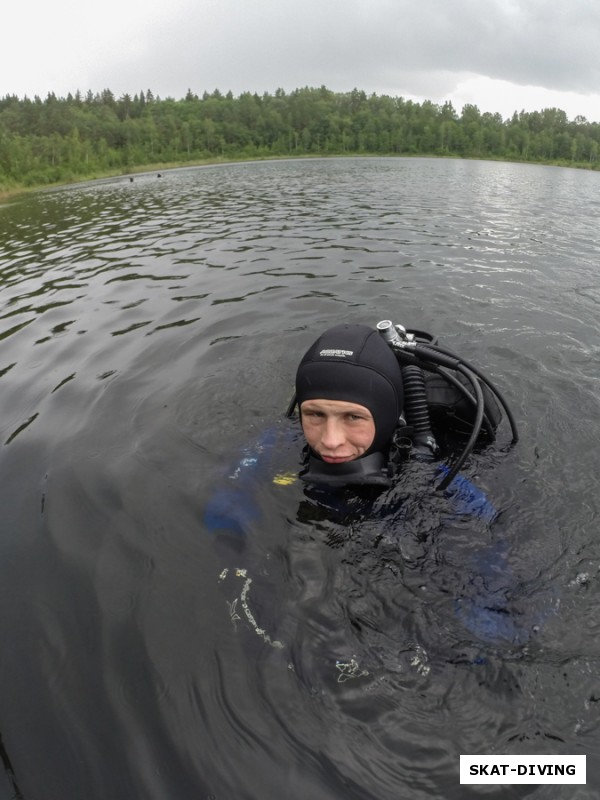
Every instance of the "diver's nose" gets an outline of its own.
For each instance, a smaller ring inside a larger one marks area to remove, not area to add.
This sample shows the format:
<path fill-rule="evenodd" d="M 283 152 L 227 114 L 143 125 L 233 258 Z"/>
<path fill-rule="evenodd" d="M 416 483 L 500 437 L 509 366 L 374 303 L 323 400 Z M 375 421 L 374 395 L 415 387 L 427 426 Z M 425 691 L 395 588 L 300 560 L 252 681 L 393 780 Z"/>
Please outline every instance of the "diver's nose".
<path fill-rule="evenodd" d="M 344 444 L 345 438 L 343 427 L 339 420 L 333 416 L 327 419 L 323 432 L 321 445 L 327 450 L 334 451 Z"/>

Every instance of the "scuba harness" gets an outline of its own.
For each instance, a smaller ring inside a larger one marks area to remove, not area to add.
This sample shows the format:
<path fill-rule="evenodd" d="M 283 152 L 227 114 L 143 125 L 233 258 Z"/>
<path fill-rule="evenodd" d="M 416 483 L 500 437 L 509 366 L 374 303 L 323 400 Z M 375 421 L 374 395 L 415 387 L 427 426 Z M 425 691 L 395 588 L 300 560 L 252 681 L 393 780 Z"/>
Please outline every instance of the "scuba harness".
<path fill-rule="evenodd" d="M 478 441 L 488 443 L 495 440 L 497 429 L 502 419 L 502 407 L 510 424 L 513 444 L 518 441 L 518 432 L 515 420 L 502 394 L 480 370 L 453 352 L 438 345 L 437 340 L 426 332 L 407 329 L 388 320 L 377 323 L 377 330 L 395 355 L 401 370 L 404 389 L 404 410 L 393 436 L 388 459 L 381 453 L 374 453 L 347 463 L 331 465 L 307 453 L 307 462 L 299 475 L 304 481 L 325 483 L 335 486 L 354 484 L 390 485 L 399 463 L 410 456 L 431 461 L 439 455 L 440 449 L 433 432 L 434 428 L 444 434 L 451 433 L 467 440 L 450 467 L 444 467 L 444 476 L 437 488 L 444 491 L 451 484 Z M 297 403 L 296 394 L 287 408 L 287 416 L 291 418 Z"/>

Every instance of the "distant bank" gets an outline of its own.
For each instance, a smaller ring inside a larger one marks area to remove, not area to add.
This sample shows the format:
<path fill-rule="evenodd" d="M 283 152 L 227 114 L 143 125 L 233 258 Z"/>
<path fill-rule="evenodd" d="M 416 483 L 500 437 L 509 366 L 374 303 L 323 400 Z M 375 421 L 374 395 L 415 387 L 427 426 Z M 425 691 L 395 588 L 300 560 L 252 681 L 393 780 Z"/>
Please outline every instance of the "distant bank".
<path fill-rule="evenodd" d="M 0 198 L 20 191 L 177 166 L 247 160 L 317 156 L 437 156 L 537 163 L 600 170 L 600 123 L 577 117 L 570 121 L 563 110 L 553 108 L 530 112 L 522 111 L 505 120 L 499 114 L 481 113 L 475 105 L 465 105 L 459 114 L 449 102 L 440 105 L 366 93 L 360 90 L 339 94 L 322 87 L 260 95 L 245 93 L 237 97 L 216 91 L 201 97 L 189 92 L 183 100 L 155 98 L 151 91 L 116 98 L 108 89 L 97 95 L 76 93 L 61 99 L 50 93 L 45 100 L 8 96 L 0 99 Z"/>

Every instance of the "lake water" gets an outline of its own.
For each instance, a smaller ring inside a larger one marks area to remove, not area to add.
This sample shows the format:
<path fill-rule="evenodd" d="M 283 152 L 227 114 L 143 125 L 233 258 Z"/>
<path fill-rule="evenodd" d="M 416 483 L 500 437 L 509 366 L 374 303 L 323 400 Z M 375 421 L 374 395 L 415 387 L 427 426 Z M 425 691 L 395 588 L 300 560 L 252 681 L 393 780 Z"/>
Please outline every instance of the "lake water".
<path fill-rule="evenodd" d="M 0 207 L 0 632 L 1 799 L 126 800 L 381 800 L 478 797 L 599 798 L 600 789 L 600 546 L 598 540 L 598 422 L 600 411 L 600 174 L 540 166 L 428 159 L 339 159 L 236 164 L 150 174 L 33 194 Z M 347 531 L 306 511 L 302 487 L 255 481 L 259 514 L 242 550 L 218 548 L 203 524 L 203 511 L 245 445 L 280 421 L 290 399 L 297 360 L 320 331 L 343 320 L 375 324 L 383 318 L 431 332 L 492 377 L 511 405 L 522 437 L 514 448 L 505 421 L 495 445 L 472 456 L 464 470 L 500 511 L 494 524 L 452 519 L 422 464 L 407 472 L 396 533 L 381 544 L 369 519 Z M 588 786 L 460 787 L 461 753 L 587 754 Z M 510 606 L 502 611 L 526 633 L 519 640 L 495 639 L 463 623 L 456 606 L 477 581 L 477 559 L 493 553 L 510 576 Z"/>

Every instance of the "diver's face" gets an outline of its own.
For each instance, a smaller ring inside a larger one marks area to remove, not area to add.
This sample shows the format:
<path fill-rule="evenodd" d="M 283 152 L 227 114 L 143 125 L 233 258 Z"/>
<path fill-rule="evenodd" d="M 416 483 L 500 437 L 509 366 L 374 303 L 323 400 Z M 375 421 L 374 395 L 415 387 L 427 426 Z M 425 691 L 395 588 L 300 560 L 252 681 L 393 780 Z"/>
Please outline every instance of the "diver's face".
<path fill-rule="evenodd" d="M 302 402 L 300 408 L 303 433 L 308 444 L 325 462 L 333 464 L 352 461 L 363 455 L 373 443 L 376 431 L 374 419 L 370 411 L 362 405 L 345 401 L 316 399 Z"/>

